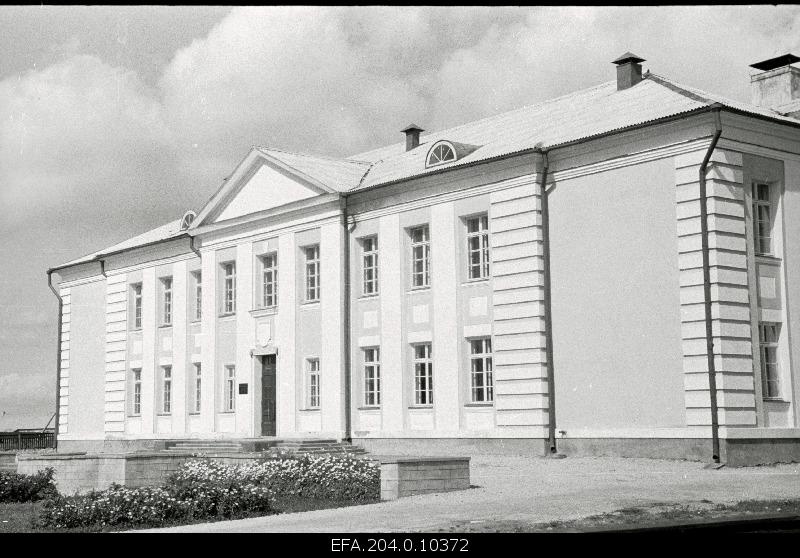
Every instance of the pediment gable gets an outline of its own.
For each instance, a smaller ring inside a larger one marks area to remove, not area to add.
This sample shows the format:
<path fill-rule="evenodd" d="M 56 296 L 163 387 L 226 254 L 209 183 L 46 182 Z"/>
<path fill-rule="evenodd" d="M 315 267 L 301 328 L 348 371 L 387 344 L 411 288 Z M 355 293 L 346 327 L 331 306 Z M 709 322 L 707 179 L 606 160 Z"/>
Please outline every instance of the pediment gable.
<path fill-rule="evenodd" d="M 303 175 L 254 149 L 245 159 L 203 209 L 193 223 L 192 228 L 205 224 L 216 223 L 275 208 L 297 201 L 329 193 L 331 190 L 309 177 Z"/>

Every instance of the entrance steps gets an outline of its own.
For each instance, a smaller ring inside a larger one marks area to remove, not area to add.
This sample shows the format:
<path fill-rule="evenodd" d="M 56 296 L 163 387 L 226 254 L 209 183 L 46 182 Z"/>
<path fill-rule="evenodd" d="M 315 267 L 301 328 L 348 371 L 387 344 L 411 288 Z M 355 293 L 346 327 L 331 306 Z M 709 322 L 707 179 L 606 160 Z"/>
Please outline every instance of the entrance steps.
<path fill-rule="evenodd" d="M 226 453 L 266 453 L 275 455 L 288 454 L 310 454 L 314 455 L 331 454 L 359 456 L 368 453 L 364 449 L 347 442 L 334 439 L 288 439 L 262 438 L 256 439 L 204 440 L 200 439 L 182 440 L 167 442 L 165 451 L 175 453 L 213 454 Z"/>

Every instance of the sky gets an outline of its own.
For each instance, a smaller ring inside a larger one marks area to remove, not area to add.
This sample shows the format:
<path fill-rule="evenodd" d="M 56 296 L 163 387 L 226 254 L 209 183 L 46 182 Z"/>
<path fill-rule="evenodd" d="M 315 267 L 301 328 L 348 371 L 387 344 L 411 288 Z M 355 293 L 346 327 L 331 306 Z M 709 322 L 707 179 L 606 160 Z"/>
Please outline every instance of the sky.
<path fill-rule="evenodd" d="M 0 430 L 44 426 L 55 409 L 57 300 L 48 288 L 45 270 L 178 218 L 188 209 L 199 210 L 254 144 L 332 156 L 346 156 L 404 140 L 400 131 L 411 121 L 432 132 L 616 79 L 612 60 L 628 50 L 647 60 L 644 67 L 682 83 L 742 101 L 749 101 L 749 64 L 787 52 L 800 55 L 800 6 L 777 6 L 600 8 L 290 7 L 177 7 L 159 6 L 96 7 L 1 6 L 0 11 Z"/>

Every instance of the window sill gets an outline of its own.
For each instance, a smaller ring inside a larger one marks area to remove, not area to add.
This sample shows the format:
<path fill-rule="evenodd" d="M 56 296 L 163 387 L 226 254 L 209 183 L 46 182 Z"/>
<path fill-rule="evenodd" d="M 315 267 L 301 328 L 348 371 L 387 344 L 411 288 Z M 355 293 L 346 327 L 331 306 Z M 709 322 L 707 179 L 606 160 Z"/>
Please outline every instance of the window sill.
<path fill-rule="evenodd" d="M 460 284 L 463 286 L 468 286 L 487 285 L 489 284 L 491 277 L 475 279 L 469 279 L 465 280 Z"/>
<path fill-rule="evenodd" d="M 407 292 L 407 294 L 417 294 L 427 292 L 429 292 L 431 289 L 430 285 L 422 287 L 414 287 L 410 288 Z"/>
<path fill-rule="evenodd" d="M 489 408 L 494 407 L 494 402 L 475 402 L 471 403 L 468 403 L 464 404 L 464 407 L 471 408 Z"/>
<path fill-rule="evenodd" d="M 271 307 L 263 307 L 254 309 L 249 311 L 250 315 L 254 317 L 260 317 L 269 315 L 273 315 L 277 314 L 277 306 L 273 306 Z"/>
<path fill-rule="evenodd" d="M 425 410 L 432 410 L 433 408 L 433 404 L 429 404 L 431 405 L 412 405 L 408 406 L 408 409 Z"/>
<path fill-rule="evenodd" d="M 201 413 L 199 412 L 189 412 L 188 415 L 191 416 L 200 416 Z"/>
<path fill-rule="evenodd" d="M 320 412 L 320 407 L 311 407 L 307 408 L 302 408 L 298 410 L 301 412 Z"/>
<path fill-rule="evenodd" d="M 126 418 L 141 418 L 141 414 L 130 414 L 126 416 L 128 417 Z"/>
<path fill-rule="evenodd" d="M 363 294 L 358 297 L 358 300 L 364 300 L 375 299 L 379 297 L 379 293 L 375 293 L 371 294 Z"/>
<path fill-rule="evenodd" d="M 230 410 L 228 411 L 219 411 L 218 414 L 229 415 L 233 415 L 237 412 L 234 410 Z"/>
<path fill-rule="evenodd" d="M 762 263 L 766 263 L 779 264 L 782 262 L 782 258 L 776 256 L 772 254 L 760 254 L 756 253 L 755 258 Z"/>
<path fill-rule="evenodd" d="M 202 320 L 200 319 L 195 319 L 190 322 L 191 325 L 200 325 Z"/>
<path fill-rule="evenodd" d="M 169 323 L 171 324 L 162 324 L 157 327 L 160 329 L 165 329 L 172 328 L 173 326 L 173 324 Z"/>
<path fill-rule="evenodd" d="M 791 403 L 787 400 L 780 397 L 763 397 L 763 401 L 766 402 L 775 403 L 788 404 Z"/>
<path fill-rule="evenodd" d="M 381 410 L 381 406 L 377 405 L 379 406 L 361 406 L 357 408 L 358 410 L 367 411 L 377 411 Z"/>
<path fill-rule="evenodd" d="M 231 318 L 235 317 L 236 313 L 234 312 L 230 313 L 222 313 L 218 315 L 218 318 L 221 319 Z"/>
<path fill-rule="evenodd" d="M 128 330 L 133 333 L 134 332 L 140 332 L 142 331 L 142 327 L 132 327 Z"/>
<path fill-rule="evenodd" d="M 168 417 L 172 415 L 171 412 L 167 413 L 163 412 L 156 413 L 157 417 L 158 416 Z"/>
<path fill-rule="evenodd" d="M 312 301 L 304 301 L 300 303 L 300 307 L 303 308 L 312 308 L 316 306 L 320 305 L 320 300 L 314 300 Z"/>

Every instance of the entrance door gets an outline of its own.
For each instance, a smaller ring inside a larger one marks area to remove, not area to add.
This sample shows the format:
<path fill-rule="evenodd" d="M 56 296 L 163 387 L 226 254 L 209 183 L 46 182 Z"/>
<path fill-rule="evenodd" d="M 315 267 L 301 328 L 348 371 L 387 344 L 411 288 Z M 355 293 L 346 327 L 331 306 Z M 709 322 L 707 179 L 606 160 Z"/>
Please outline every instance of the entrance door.
<path fill-rule="evenodd" d="M 262 419 L 261 430 L 262 436 L 276 436 L 276 359 L 275 355 L 266 355 L 261 358 L 262 362 Z"/>

